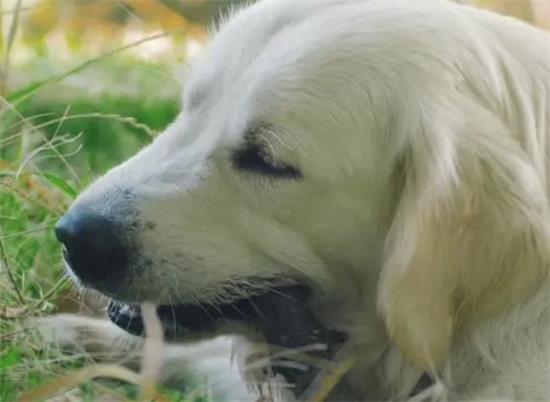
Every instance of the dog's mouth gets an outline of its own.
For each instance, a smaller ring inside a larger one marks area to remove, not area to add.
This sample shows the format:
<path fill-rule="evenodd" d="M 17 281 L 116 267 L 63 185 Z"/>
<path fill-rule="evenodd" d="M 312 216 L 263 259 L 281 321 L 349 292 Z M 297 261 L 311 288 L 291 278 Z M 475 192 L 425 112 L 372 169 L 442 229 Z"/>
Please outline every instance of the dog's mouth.
<path fill-rule="evenodd" d="M 294 302 L 305 305 L 310 292 L 294 278 L 267 278 L 249 277 L 245 280 L 237 281 L 242 284 L 236 288 L 234 284 L 219 284 L 215 287 L 223 290 L 217 297 L 211 297 L 205 301 L 189 302 L 158 305 L 155 310 L 163 328 L 165 339 L 169 341 L 178 341 L 201 336 L 215 335 L 225 331 L 225 335 L 232 329 L 243 329 L 243 325 L 228 325 L 232 324 L 257 324 L 259 314 L 271 315 L 269 306 L 263 306 L 265 301 L 274 300 L 287 296 L 294 297 Z M 111 293 L 111 300 L 108 307 L 108 315 L 111 321 L 124 330 L 131 334 L 139 336 L 145 335 L 147 329 L 144 324 L 139 304 L 116 300 L 116 293 Z"/>
<path fill-rule="evenodd" d="M 157 306 L 157 314 L 163 327 L 165 340 L 181 340 L 193 335 L 216 332 L 226 324 L 235 323 L 246 323 L 261 332 L 270 343 L 287 348 L 302 346 L 309 343 L 322 342 L 328 343 L 341 342 L 345 336 L 340 333 L 326 329 L 314 315 L 308 303 L 309 292 L 306 287 L 299 285 L 287 285 L 267 289 L 251 296 L 237 299 L 227 303 L 208 303 L 163 305 Z M 139 336 L 145 335 L 146 330 L 139 305 L 120 302 L 112 300 L 108 308 L 108 315 L 112 322 L 129 333 Z"/>
<path fill-rule="evenodd" d="M 214 332 L 225 324 L 232 322 L 252 322 L 254 318 L 254 302 L 259 296 L 254 297 L 237 299 L 228 303 L 206 303 L 163 305 L 157 306 L 157 315 L 163 328 L 165 340 L 176 340 L 183 339 L 190 335 L 199 333 L 201 334 Z M 139 336 L 145 335 L 146 330 L 141 313 L 141 307 L 137 304 L 132 304 L 111 300 L 108 309 L 109 319 L 118 326 L 131 334 Z"/>
<path fill-rule="evenodd" d="M 162 305 L 157 307 L 157 313 L 163 327 L 165 338 L 169 340 L 185 339 L 194 333 L 212 332 L 224 327 L 224 322 L 244 321 L 263 335 L 268 343 L 286 349 L 290 349 L 319 344 L 320 348 L 309 353 L 324 359 L 331 360 L 336 350 L 348 339 L 345 333 L 326 328 L 315 316 L 308 303 L 309 293 L 306 287 L 297 285 L 287 286 L 273 288 L 247 298 L 242 298 L 226 304 L 206 304 Z M 139 306 L 112 301 L 109 306 L 109 317 L 118 326 L 135 335 L 143 335 L 147 330 L 144 325 Z M 272 367 L 273 372 L 281 374 L 293 385 L 297 395 L 302 393 L 314 378 L 318 370 L 303 364 L 298 370 L 295 365 L 282 364 Z M 346 390 L 346 400 L 356 399 Z"/>

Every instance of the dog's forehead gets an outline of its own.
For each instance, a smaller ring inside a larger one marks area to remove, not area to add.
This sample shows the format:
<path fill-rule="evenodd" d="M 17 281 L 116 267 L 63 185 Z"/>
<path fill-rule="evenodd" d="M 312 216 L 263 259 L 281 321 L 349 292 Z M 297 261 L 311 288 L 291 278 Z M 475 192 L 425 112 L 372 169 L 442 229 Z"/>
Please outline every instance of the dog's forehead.
<path fill-rule="evenodd" d="M 272 38 L 288 28 L 292 27 L 324 10 L 329 6 L 334 7 L 339 2 L 322 0 L 310 2 L 291 2 L 283 0 L 274 2 L 269 1 L 259 2 L 253 6 L 244 8 L 231 14 L 225 22 L 221 23 L 208 46 L 208 51 L 203 58 L 199 58 L 193 66 L 190 81 L 185 84 L 189 89 L 188 94 L 191 105 L 196 104 L 207 89 L 228 76 L 235 77 L 234 70 L 243 71 L 267 46 Z"/>
<path fill-rule="evenodd" d="M 208 117 L 214 115 L 221 120 L 214 123 L 223 131 L 223 142 L 232 145 L 243 140 L 252 127 L 268 125 L 273 122 L 262 120 L 265 115 L 269 116 L 277 99 L 268 93 L 277 91 L 269 84 L 274 84 L 276 80 L 272 78 L 285 72 L 285 60 L 295 59 L 297 54 L 301 54 L 307 50 L 293 43 L 283 46 L 277 43 L 282 35 L 330 7 L 336 7 L 340 2 L 319 1 L 311 2 L 281 2 L 262 2 L 239 12 L 222 25 L 208 46 L 206 53 L 192 64 L 184 89 L 184 107 L 191 125 L 203 124 Z"/>

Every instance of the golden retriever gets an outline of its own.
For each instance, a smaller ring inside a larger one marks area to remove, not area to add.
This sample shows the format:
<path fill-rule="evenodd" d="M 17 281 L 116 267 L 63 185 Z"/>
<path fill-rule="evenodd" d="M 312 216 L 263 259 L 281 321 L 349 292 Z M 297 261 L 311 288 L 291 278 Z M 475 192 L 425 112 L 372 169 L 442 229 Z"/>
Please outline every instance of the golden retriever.
<path fill-rule="evenodd" d="M 182 114 L 150 145 L 100 178 L 81 194 L 55 229 L 65 248 L 68 271 L 81 286 L 94 288 L 111 298 L 111 320 L 135 334 L 142 331 L 137 304 L 146 301 L 156 304 L 168 339 L 182 341 L 234 334 L 256 341 L 270 332 L 259 328 L 247 309 L 264 294 L 298 288 L 307 289 L 307 307 L 321 328 L 345 334 L 343 358 L 353 357 L 355 363 L 344 379 L 360 401 L 408 399 L 422 375 L 428 375 L 440 388 L 430 397 L 451 400 L 550 400 L 550 353 L 548 271 L 550 264 L 549 170 L 550 166 L 550 35 L 519 21 L 453 2 L 440 0 L 323 0 L 319 1 L 264 1 L 238 11 L 222 23 L 204 55 L 193 63 L 185 79 Z M 272 320 L 274 334 L 285 319 Z M 255 374 L 255 381 L 266 381 L 263 371 Z M 263 311 L 268 320 L 276 315 L 271 309 Z M 292 391 L 281 398 L 293 399 Z"/>

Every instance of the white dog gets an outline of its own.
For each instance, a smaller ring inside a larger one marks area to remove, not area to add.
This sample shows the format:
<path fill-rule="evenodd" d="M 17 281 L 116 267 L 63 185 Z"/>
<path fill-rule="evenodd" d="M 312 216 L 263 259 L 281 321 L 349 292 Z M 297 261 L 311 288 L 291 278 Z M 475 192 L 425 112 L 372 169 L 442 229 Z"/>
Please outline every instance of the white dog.
<path fill-rule="evenodd" d="M 361 401 L 408 398 L 424 373 L 442 385 L 449 400 L 550 400 L 550 349 L 548 275 L 550 261 L 549 175 L 550 169 L 550 35 L 516 20 L 444 0 L 292 1 L 264 1 L 240 11 L 222 25 L 204 56 L 195 63 L 186 79 L 182 114 L 151 145 L 92 184 L 58 224 L 57 235 L 66 247 L 66 260 L 76 280 L 113 298 L 112 319 L 134 333 L 141 330 L 130 321 L 140 315 L 132 303 L 155 302 L 166 325 L 178 326 L 177 339 L 200 339 L 219 334 L 259 335 L 255 323 L 231 314 L 231 308 L 241 309 L 249 299 L 298 285 L 309 290 L 308 307 L 324 327 L 347 334 L 345 349 L 352 352 L 355 362 L 345 379 Z"/>

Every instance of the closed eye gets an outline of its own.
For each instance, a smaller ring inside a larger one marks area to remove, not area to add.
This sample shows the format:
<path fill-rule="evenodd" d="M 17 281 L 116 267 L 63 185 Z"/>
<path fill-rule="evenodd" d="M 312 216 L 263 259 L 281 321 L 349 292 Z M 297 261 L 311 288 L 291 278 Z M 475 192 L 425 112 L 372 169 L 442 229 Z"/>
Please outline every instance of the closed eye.
<path fill-rule="evenodd" d="M 260 174 L 272 177 L 279 178 L 297 179 L 302 177 L 301 173 L 297 168 L 274 160 L 268 154 L 259 144 L 249 144 L 246 148 L 236 151 L 232 156 L 232 161 L 235 168 L 242 171 Z"/>

